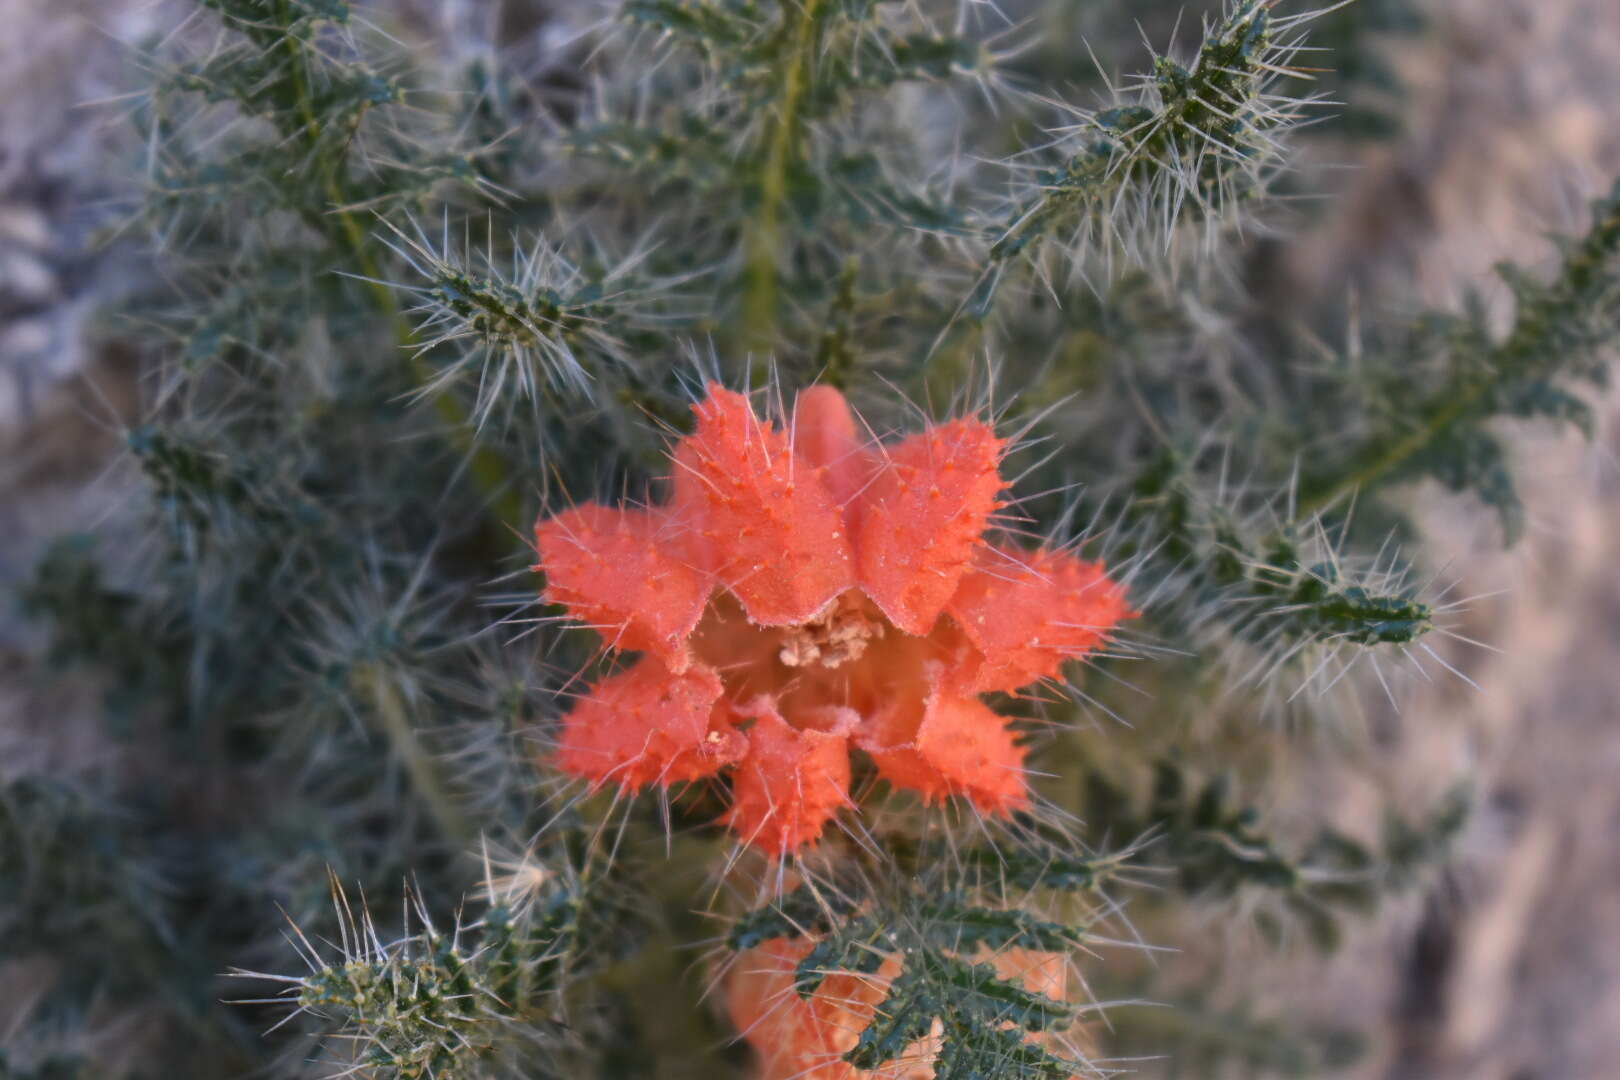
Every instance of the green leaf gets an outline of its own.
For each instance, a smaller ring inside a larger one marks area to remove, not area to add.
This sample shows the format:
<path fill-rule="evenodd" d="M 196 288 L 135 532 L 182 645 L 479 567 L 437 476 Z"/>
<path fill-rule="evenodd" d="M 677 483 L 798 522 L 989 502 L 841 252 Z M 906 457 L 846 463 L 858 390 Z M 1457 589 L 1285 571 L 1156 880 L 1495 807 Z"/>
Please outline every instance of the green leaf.
<path fill-rule="evenodd" d="M 1027 1041 L 1024 1032 L 1016 1028 L 988 1028 L 949 1021 L 945 1025 L 942 1043 L 935 1065 L 935 1080 L 1066 1080 L 1079 1074 L 1076 1063 L 1056 1056 L 1037 1044 Z"/>
<path fill-rule="evenodd" d="M 745 951 L 773 938 L 810 936 L 824 933 L 833 927 L 837 920 L 854 909 L 855 901 L 840 895 L 832 890 L 818 889 L 803 885 L 772 903 L 747 913 L 734 925 L 728 936 L 728 944 L 734 951 Z"/>
<path fill-rule="evenodd" d="M 1049 1030 L 1072 1021 L 1074 1012 L 1071 1006 L 1002 978 L 992 965 L 971 963 L 937 951 L 923 950 L 905 957 L 907 966 L 917 965 L 941 1002 L 954 1014 L 986 1027 L 998 1027 L 1007 1023 L 1026 1031 Z"/>
<path fill-rule="evenodd" d="M 959 953 L 971 953 L 980 946 L 995 950 L 1014 947 L 1046 951 L 1064 951 L 1076 944 L 1080 936 L 1070 927 L 1037 918 L 1025 911 L 1014 909 L 994 909 L 969 905 L 953 899 L 921 906 L 918 914 L 924 939 L 937 947 Z"/>
<path fill-rule="evenodd" d="M 909 964 L 890 985 L 884 998 L 878 1005 L 871 1023 L 861 1032 L 858 1042 L 844 1057 L 845 1062 L 862 1069 L 874 1069 L 901 1056 L 910 1044 L 925 1037 L 931 1032 L 934 1019 L 946 1009 L 926 972 Z"/>

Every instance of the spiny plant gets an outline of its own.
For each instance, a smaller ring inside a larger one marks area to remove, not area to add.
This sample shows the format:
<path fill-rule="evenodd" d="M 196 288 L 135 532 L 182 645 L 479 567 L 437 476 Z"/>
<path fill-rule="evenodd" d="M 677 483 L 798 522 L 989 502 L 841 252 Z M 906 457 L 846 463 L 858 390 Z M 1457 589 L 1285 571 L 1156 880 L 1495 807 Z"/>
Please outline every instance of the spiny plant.
<path fill-rule="evenodd" d="M 1620 190 L 1549 274 L 1507 271 L 1517 306 L 1507 334 L 1491 331 L 1482 306 L 1345 330 L 1290 311 L 1255 311 L 1243 271 L 1257 237 L 1286 240 L 1292 216 L 1279 191 L 1298 133 L 1333 107 L 1304 92 L 1310 32 L 1350 10 L 1236 0 L 1178 28 L 1159 4 L 1132 6 L 1162 38 L 1133 79 L 1099 68 L 1089 98 L 1052 56 L 1066 13 L 897 0 L 634 0 L 609 13 L 564 3 L 541 40 L 414 41 L 402 12 L 324 0 L 208 0 L 142 58 L 148 89 L 129 100 L 146 189 L 131 215 L 162 271 L 116 325 L 144 350 L 142 414 L 122 420 L 144 527 L 57 546 L 18 593 L 40 630 L 39 673 L 97 678 L 121 768 L 11 784 L 0 859 L 25 885 L 0 899 L 6 954 L 69 969 L 45 987 L 39 1025 L 95 1007 L 142 1018 L 142 1054 L 98 1074 L 441 1076 L 1063 1077 L 1113 1074 L 1126 1054 L 1212 1061 L 1210 1016 L 1235 1034 L 1222 1049 L 1255 1073 L 1330 1066 L 1350 1040 L 1311 1041 L 1309 1020 L 1221 1009 L 1145 974 L 1139 956 L 1195 905 L 1329 947 L 1351 914 L 1418 882 L 1460 828 L 1467 800 L 1444 789 L 1372 844 L 1319 821 L 1302 839 L 1269 818 L 1277 772 L 1310 753 L 1339 706 L 1398 700 L 1402 672 L 1442 665 L 1456 607 L 1411 538 L 1401 492 L 1423 478 L 1481 498 L 1516 533 L 1507 420 L 1587 422 L 1615 324 Z M 1129 1022 L 1171 996 L 1182 1027 Z M 411 881 L 398 924 L 362 899 L 394 896 Z M 160 889 L 127 876 L 161 867 Z"/>
<path fill-rule="evenodd" d="M 354 911 L 340 881 L 331 881 L 339 934 L 336 955 L 316 944 L 294 923 L 290 933 L 309 970 L 297 976 L 234 970 L 234 977 L 284 986 L 281 996 L 238 1003 L 293 1006 L 292 1018 L 306 1013 L 349 1035 L 326 1045 L 334 1052 L 352 1051 L 352 1059 L 334 1058 L 339 1071 L 370 1070 L 403 1077 L 570 1075 L 567 1064 L 579 1057 L 568 1015 L 573 984 L 619 951 L 612 939 L 599 936 L 612 929 L 610 890 L 598 876 L 612 872 L 593 861 L 575 868 L 566 851 L 548 851 L 543 863 L 533 851 L 497 867 L 486 850 L 482 899 L 488 908 L 478 920 L 464 923 L 458 912 L 453 929 L 439 930 L 420 895 L 406 891 L 403 934 L 384 944 L 369 910 Z"/>

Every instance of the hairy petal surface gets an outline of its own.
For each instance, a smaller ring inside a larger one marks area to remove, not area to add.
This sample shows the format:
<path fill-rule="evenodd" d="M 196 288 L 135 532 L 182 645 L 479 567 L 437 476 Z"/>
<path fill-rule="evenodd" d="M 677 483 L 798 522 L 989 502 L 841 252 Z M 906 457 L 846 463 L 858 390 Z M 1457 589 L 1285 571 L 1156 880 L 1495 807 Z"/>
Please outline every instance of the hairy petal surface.
<path fill-rule="evenodd" d="M 990 516 L 999 506 L 998 495 L 1004 484 L 998 471 L 1005 444 L 982 420 L 966 418 L 939 425 L 889 448 L 871 481 L 858 498 L 856 553 L 859 584 L 895 625 L 911 634 L 926 635 L 948 603 L 978 550 Z"/>
<path fill-rule="evenodd" d="M 818 470 L 823 483 L 838 505 L 845 508 L 846 522 L 856 497 L 866 486 L 878 464 L 875 456 L 860 439 L 855 419 L 842 393 L 829 386 L 813 386 L 799 393 L 793 414 L 792 445 L 798 464 Z"/>
<path fill-rule="evenodd" d="M 745 396 L 711 385 L 708 398 L 696 406 L 697 430 L 678 444 L 674 453 L 674 512 L 690 525 L 688 544 L 694 561 L 708 569 L 735 594 L 752 620 L 763 625 L 793 625 L 807 621 L 853 583 L 853 562 L 840 508 L 814 468 L 798 467 L 787 436 L 776 427 L 759 421 Z"/>
<path fill-rule="evenodd" d="M 984 658 L 963 687 L 969 693 L 1012 691 L 1038 680 L 1059 676 L 1064 661 L 1084 656 L 1099 647 L 1119 622 L 1134 615 L 1123 588 L 1110 579 L 1100 564 L 1085 562 L 1066 552 L 987 548 L 978 555 L 974 569 L 964 576 L 947 610 Z"/>
<path fill-rule="evenodd" d="M 746 733 L 748 749 L 736 772 L 733 804 L 725 820 L 749 844 L 776 856 L 792 853 L 818 840 L 825 826 L 842 806 L 849 804 L 850 766 L 848 748 L 850 722 L 835 722 L 829 729 L 796 729 L 787 723 L 768 699 L 759 698 L 740 713 L 756 719 Z"/>
<path fill-rule="evenodd" d="M 1007 720 L 974 697 L 953 690 L 943 664 L 930 664 L 930 691 L 922 710 L 893 711 L 864 726 L 856 743 L 871 756 L 881 776 L 896 787 L 914 791 L 932 803 L 953 795 L 966 796 L 980 811 L 1003 816 L 1029 804 L 1024 761 L 1025 754 Z"/>
<path fill-rule="evenodd" d="M 573 617 L 595 626 L 610 648 L 653 652 L 674 671 L 683 671 L 689 663 L 686 641 L 702 614 L 711 589 L 708 577 L 677 556 L 674 540 L 679 531 L 661 511 L 613 508 L 597 504 L 582 504 L 536 524 L 535 535 L 539 563 L 533 568 L 546 574 L 545 600 L 565 606 Z"/>
<path fill-rule="evenodd" d="M 561 770 L 590 781 L 594 788 L 613 781 L 626 791 L 636 791 L 656 782 L 661 786 L 710 776 L 742 757 L 748 747 L 743 735 L 716 719 L 724 712 L 715 708 L 724 690 L 717 674 L 700 664 L 678 674 L 651 657 L 645 657 L 629 668 L 598 683 L 564 718 L 555 762 Z"/>

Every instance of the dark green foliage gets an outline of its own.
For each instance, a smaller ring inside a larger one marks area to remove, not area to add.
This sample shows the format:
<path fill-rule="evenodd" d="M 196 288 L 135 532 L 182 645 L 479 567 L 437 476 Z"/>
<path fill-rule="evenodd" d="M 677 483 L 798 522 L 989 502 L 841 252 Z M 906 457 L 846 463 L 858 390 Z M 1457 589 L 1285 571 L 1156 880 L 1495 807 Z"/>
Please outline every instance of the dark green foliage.
<path fill-rule="evenodd" d="M 1296 1025 L 1246 1009 L 1221 1009 L 1191 997 L 1156 1008 L 1132 1008 L 1118 1013 L 1119 1041 L 1126 1052 L 1167 1052 L 1175 1063 L 1166 1073 L 1175 1080 L 1233 1075 L 1279 1077 L 1303 1080 L 1332 1075 L 1360 1061 L 1367 1052 L 1366 1039 L 1352 1029 L 1324 1024 Z"/>
<path fill-rule="evenodd" d="M 0 912 L 0 953 L 21 955 L 36 949 L 94 952 L 117 946 L 131 965 L 139 963 L 140 952 L 172 942 L 173 936 L 161 868 L 152 864 L 151 852 L 143 849 L 138 820 L 121 819 L 117 807 L 95 807 L 86 796 L 65 784 L 29 778 L 0 787 L 0 874 L 9 885 Z"/>
<path fill-rule="evenodd" d="M 26 777 L 0 782 L 0 911 L 0 956 L 14 962 L 6 1004 L 15 1010 L 6 1037 L 10 1060 L 0 1053 L 0 1075 L 28 1079 L 104 1076 L 97 1018 L 110 1003 L 138 1002 L 147 1007 L 142 1038 L 177 1069 L 240 1068 L 247 1059 L 230 1024 L 198 998 L 196 979 L 211 979 L 207 960 L 224 961 L 214 950 L 233 937 L 234 926 L 208 905 L 210 900 L 230 900 L 224 881 L 204 878 L 211 868 L 185 858 L 187 846 L 205 847 L 210 839 L 202 830 L 180 835 L 172 826 L 173 805 L 166 793 L 103 791 L 92 777 Z"/>
<path fill-rule="evenodd" d="M 1157 576 L 1180 576 L 1184 586 L 1176 597 L 1177 611 L 1192 619 L 1208 611 L 1224 631 L 1257 644 L 1347 641 L 1362 645 L 1409 643 L 1431 629 L 1432 609 L 1396 578 L 1375 571 L 1352 578 L 1330 549 L 1322 553 L 1322 561 L 1306 563 L 1305 546 L 1289 527 L 1265 536 L 1227 507 L 1202 497 L 1197 463 L 1182 455 L 1164 454 L 1153 460 L 1131 487 L 1121 521 L 1129 530 L 1120 553 L 1141 558 Z"/>
<path fill-rule="evenodd" d="M 1065 1005 L 1001 979 L 990 965 L 972 964 L 931 950 L 908 954 L 905 970 L 892 982 L 874 1020 L 844 1059 L 859 1068 L 873 1069 L 902 1055 L 907 1045 L 929 1034 L 937 1018 L 943 1025 L 944 1039 L 939 1068 L 954 1076 L 1074 1076 L 1079 1066 L 1003 1032 L 1006 1027 L 1025 1032 L 1048 1030 L 1073 1018 Z M 1015 1039 L 1019 1049 L 1009 1057 Z"/>
<path fill-rule="evenodd" d="M 58 667 L 70 669 L 80 665 L 105 672 L 110 678 L 105 699 L 109 712 L 126 724 L 130 713 L 173 696 L 184 673 L 180 661 L 189 645 L 182 627 L 172 624 L 151 608 L 139 593 L 108 586 L 91 535 L 65 536 L 49 549 L 20 593 L 22 612 L 50 628 L 49 661 Z"/>
<path fill-rule="evenodd" d="M 422 927 L 384 945 L 367 911 L 355 916 L 340 886 L 333 885 L 341 932 L 341 955 L 329 960 L 297 930 L 312 970 L 298 978 L 235 972 L 243 979 L 286 984 L 283 994 L 287 1006 L 327 1019 L 334 1028 L 356 1033 L 362 1054 L 357 1063 L 381 1076 L 405 1078 L 483 1076 L 493 1069 L 520 1076 L 566 1076 L 573 1055 L 564 999 L 575 982 L 617 955 L 598 889 L 624 887 L 624 880 L 597 879 L 590 864 L 580 873 L 557 873 L 547 868 L 568 865 L 553 853 L 546 863 L 523 863 L 510 876 L 486 879 L 487 910 L 481 919 L 443 932 L 435 927 L 420 898 L 406 897 L 406 919 Z M 342 1042 L 333 1039 L 327 1048 L 342 1053 Z"/>
<path fill-rule="evenodd" d="M 1138 865 L 1171 869 L 1182 892 L 1211 902 L 1225 901 L 1244 888 L 1274 893 L 1286 914 L 1299 922 L 1319 948 L 1335 948 L 1341 937 L 1341 916 L 1371 911 L 1381 898 L 1410 887 L 1424 870 L 1444 859 L 1467 818 L 1469 795 L 1462 787 L 1446 793 L 1426 818 L 1412 822 L 1391 812 L 1385 819 L 1380 845 L 1375 850 L 1330 827 L 1320 829 L 1309 843 L 1285 846 L 1266 829 L 1259 809 L 1235 800 L 1229 775 L 1218 774 L 1200 784 L 1192 770 L 1169 760 L 1154 765 L 1151 792 L 1144 803 L 1095 771 L 1086 777 L 1085 817 L 1089 832 L 1097 836 L 1143 836 Z M 1263 914 L 1260 928 L 1278 935 L 1282 926 L 1276 916 Z"/>
<path fill-rule="evenodd" d="M 1310 133 L 1359 139 L 1388 139 L 1404 130 L 1403 99 L 1409 92 L 1391 56 L 1398 44 L 1410 45 L 1429 25 L 1422 0 L 1358 0 L 1327 14 L 1312 27 L 1311 41 L 1332 57 L 1332 70 L 1313 72 L 1313 86 L 1327 85 L 1335 100 L 1344 102 Z"/>
<path fill-rule="evenodd" d="M 1472 492 L 1496 510 L 1509 543 L 1522 532 L 1522 511 L 1500 442 L 1487 428 L 1503 417 L 1550 417 L 1590 430 L 1589 410 L 1569 389 L 1573 384 L 1604 385 L 1607 374 L 1605 347 L 1611 340 L 1620 291 L 1614 264 L 1620 245 L 1620 187 L 1594 205 L 1593 224 L 1581 240 L 1565 244 L 1562 266 L 1546 283 L 1507 266 L 1501 273 L 1516 300 L 1513 327 L 1498 341 L 1492 339 L 1483 308 L 1476 304 L 1464 317 L 1433 315 L 1419 324 L 1388 365 L 1375 372 L 1379 409 L 1366 419 L 1366 431 L 1331 455 L 1334 466 L 1305 472 L 1299 487 L 1300 508 L 1308 513 L 1329 508 L 1351 494 L 1395 482 L 1431 476 L 1453 490 Z"/>
<path fill-rule="evenodd" d="M 917 910 L 886 910 L 835 929 L 799 964 L 798 992 L 808 997 L 834 971 L 873 972 L 886 955 L 900 955 L 903 966 L 878 1004 L 875 1018 L 843 1060 L 869 1070 L 900 1057 L 908 1045 L 928 1035 L 938 1019 L 945 1033 L 939 1066 L 958 1076 L 1079 1076 L 1086 1066 L 1078 1060 L 1065 1060 L 1035 1045 L 1023 1046 L 1021 1036 L 1005 1037 L 1004 1031 L 1037 1032 L 1067 1027 L 1074 1020 L 1073 1006 L 1027 989 L 999 975 L 993 966 L 968 960 L 976 947 L 1055 950 L 1068 947 L 1080 935 L 1052 924 L 1032 925 L 1009 913 L 973 908 L 960 901 Z M 1023 1071 L 1001 1072 L 1012 1061 Z"/>
<path fill-rule="evenodd" d="M 854 912 L 858 906 L 857 899 L 845 893 L 802 887 L 785 895 L 773 903 L 750 911 L 735 923 L 728 934 L 728 946 L 737 951 L 753 948 L 771 938 L 810 936 L 824 933 Z"/>
<path fill-rule="evenodd" d="M 81 1057 L 66 1054 L 47 1056 L 25 1067 L 12 1065 L 8 1055 L 0 1050 L 0 1077 L 4 1080 L 73 1080 L 92 1075 Z"/>

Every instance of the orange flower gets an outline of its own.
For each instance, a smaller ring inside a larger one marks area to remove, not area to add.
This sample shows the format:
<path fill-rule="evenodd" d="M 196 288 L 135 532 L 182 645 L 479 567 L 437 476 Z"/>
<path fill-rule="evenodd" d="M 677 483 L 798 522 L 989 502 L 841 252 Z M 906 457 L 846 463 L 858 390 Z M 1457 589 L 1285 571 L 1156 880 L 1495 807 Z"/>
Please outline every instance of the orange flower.
<path fill-rule="evenodd" d="M 984 536 L 1005 485 L 998 472 L 1006 443 L 976 417 L 953 420 L 889 446 L 863 444 L 843 395 L 824 386 L 800 394 L 788 433 L 757 418 L 746 397 L 713 385 L 695 409 L 697 430 L 674 447 L 673 499 L 666 505 L 642 509 L 583 504 L 536 524 L 537 569 L 547 575 L 545 598 L 599 629 L 608 647 L 645 653 L 633 665 L 601 682 L 564 718 L 556 764 L 574 776 L 632 791 L 733 772 L 734 802 L 726 820 L 748 843 L 779 857 L 815 842 L 849 796 L 851 745 L 867 753 L 882 777 L 931 801 L 961 795 L 989 814 L 1008 814 L 1029 801 L 1021 748 L 1007 722 L 977 698 L 1059 676 L 1063 661 L 1090 653 L 1130 610 L 1122 589 L 1098 566 L 1057 550 L 1026 550 L 993 543 Z"/>

